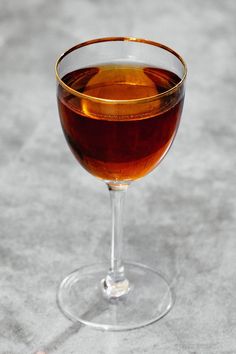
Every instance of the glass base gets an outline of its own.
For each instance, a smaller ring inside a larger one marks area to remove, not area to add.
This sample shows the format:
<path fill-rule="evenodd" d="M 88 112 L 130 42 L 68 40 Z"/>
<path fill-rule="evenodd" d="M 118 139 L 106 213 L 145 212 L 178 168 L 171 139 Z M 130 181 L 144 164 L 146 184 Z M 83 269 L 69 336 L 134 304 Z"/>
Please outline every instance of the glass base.
<path fill-rule="evenodd" d="M 82 267 L 68 275 L 62 282 L 59 288 L 58 295 L 58 304 L 63 313 L 70 319 L 74 321 L 78 321 L 84 324 L 101 329 L 116 331 L 133 329 L 145 326 L 154 322 L 160 319 L 167 314 L 173 305 L 173 294 L 165 278 L 153 269 L 141 264 L 135 263 L 124 263 L 125 269 L 125 274 L 130 284 L 130 290 L 128 294 L 116 299 L 112 299 L 108 300 L 103 294 L 102 286 L 104 278 L 106 277 L 109 266 L 106 264 L 96 264 Z"/>

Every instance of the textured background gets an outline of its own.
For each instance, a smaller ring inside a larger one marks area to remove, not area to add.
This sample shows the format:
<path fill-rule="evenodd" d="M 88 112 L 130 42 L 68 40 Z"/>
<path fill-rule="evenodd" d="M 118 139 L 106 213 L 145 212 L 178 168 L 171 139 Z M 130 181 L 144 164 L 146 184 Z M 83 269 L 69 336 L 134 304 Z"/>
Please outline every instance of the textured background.
<path fill-rule="evenodd" d="M 168 354 L 200 354 L 236 354 L 236 190 L 236 153 L 235 93 L 236 77 L 236 0 L 230 0 L 170 0 L 166 1 L 152 0 L 86 0 L 0 0 L 0 169 L 0 354 L 31 354 L 41 350 L 49 354 L 133 354 L 149 353 Z M 158 169 L 144 179 L 132 185 L 128 194 L 125 225 L 125 258 L 143 262 L 158 268 L 173 280 L 177 301 L 172 311 L 161 321 L 142 329 L 123 333 L 106 333 L 75 324 L 64 318 L 56 306 L 55 297 L 57 286 L 65 275 L 82 264 L 109 258 L 109 237 L 110 215 L 108 194 L 105 186 L 80 168 L 67 147 L 60 128 L 55 99 L 55 84 L 53 67 L 56 57 L 65 49 L 80 41 L 107 35 L 128 35 L 153 39 L 171 46 L 183 55 L 187 62 L 189 70 L 186 99 L 182 122 L 173 148 Z"/>

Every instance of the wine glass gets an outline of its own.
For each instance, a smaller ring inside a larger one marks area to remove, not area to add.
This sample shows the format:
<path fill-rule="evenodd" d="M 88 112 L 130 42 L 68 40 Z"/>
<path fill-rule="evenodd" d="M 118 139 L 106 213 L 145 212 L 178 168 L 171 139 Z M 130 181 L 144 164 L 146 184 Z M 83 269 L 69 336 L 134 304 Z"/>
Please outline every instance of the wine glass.
<path fill-rule="evenodd" d="M 122 217 L 126 192 L 131 182 L 144 176 L 154 169 L 164 157 L 173 142 L 179 124 L 184 98 L 184 86 L 186 75 L 186 66 L 184 61 L 176 52 L 162 44 L 147 40 L 127 37 L 112 37 L 92 40 L 77 45 L 63 53 L 56 63 L 56 75 L 58 83 L 57 92 L 58 105 L 62 128 L 70 149 L 78 161 L 87 171 L 107 184 L 110 194 L 112 214 L 111 253 L 110 265 L 105 262 L 82 266 L 67 276 L 61 283 L 58 293 L 58 303 L 64 314 L 71 319 L 97 328 L 109 330 L 126 330 L 145 326 L 163 317 L 173 306 L 173 293 L 165 278 L 154 269 L 146 265 L 122 261 Z"/>

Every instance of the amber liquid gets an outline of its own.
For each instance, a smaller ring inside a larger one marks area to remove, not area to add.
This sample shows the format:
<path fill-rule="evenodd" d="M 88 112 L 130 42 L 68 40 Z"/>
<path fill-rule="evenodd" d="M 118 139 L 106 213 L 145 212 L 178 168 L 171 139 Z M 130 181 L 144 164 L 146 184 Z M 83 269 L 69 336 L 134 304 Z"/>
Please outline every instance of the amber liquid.
<path fill-rule="evenodd" d="M 151 171 L 161 160 L 169 149 L 177 130 L 182 109 L 184 93 L 182 89 L 177 90 L 174 94 L 147 103 L 115 104 L 110 102 L 104 103 L 86 99 L 81 99 L 58 85 L 58 104 L 62 127 L 69 146 L 81 165 L 92 174 L 107 181 L 126 181 L 138 179 Z M 169 71 L 162 69 L 123 64 L 114 64 L 77 70 L 65 75 L 62 79 L 67 85 L 77 91 L 94 97 L 115 100 L 124 100 L 151 97 L 164 92 L 174 87 L 181 80 L 177 75 Z"/>

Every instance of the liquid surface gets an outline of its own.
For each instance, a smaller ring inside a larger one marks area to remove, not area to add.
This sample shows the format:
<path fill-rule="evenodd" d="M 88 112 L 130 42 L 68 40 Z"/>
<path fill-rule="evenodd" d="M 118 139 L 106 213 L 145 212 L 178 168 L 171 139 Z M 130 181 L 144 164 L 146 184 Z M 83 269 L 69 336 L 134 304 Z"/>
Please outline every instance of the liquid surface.
<path fill-rule="evenodd" d="M 58 104 L 62 127 L 69 146 L 81 165 L 92 174 L 107 181 L 129 181 L 142 177 L 151 171 L 160 161 L 168 150 L 174 138 L 179 122 L 183 101 L 183 91 L 179 90 L 177 92 L 160 99 L 153 100 L 152 102 L 136 104 L 102 103 L 84 98 L 79 98 L 58 85 Z M 164 92 L 175 86 L 180 80 L 178 76 L 164 69 L 120 65 L 116 64 L 77 70 L 65 75 L 62 80 L 70 87 L 77 91 L 93 97 L 111 100 L 124 100 L 151 97 Z"/>

